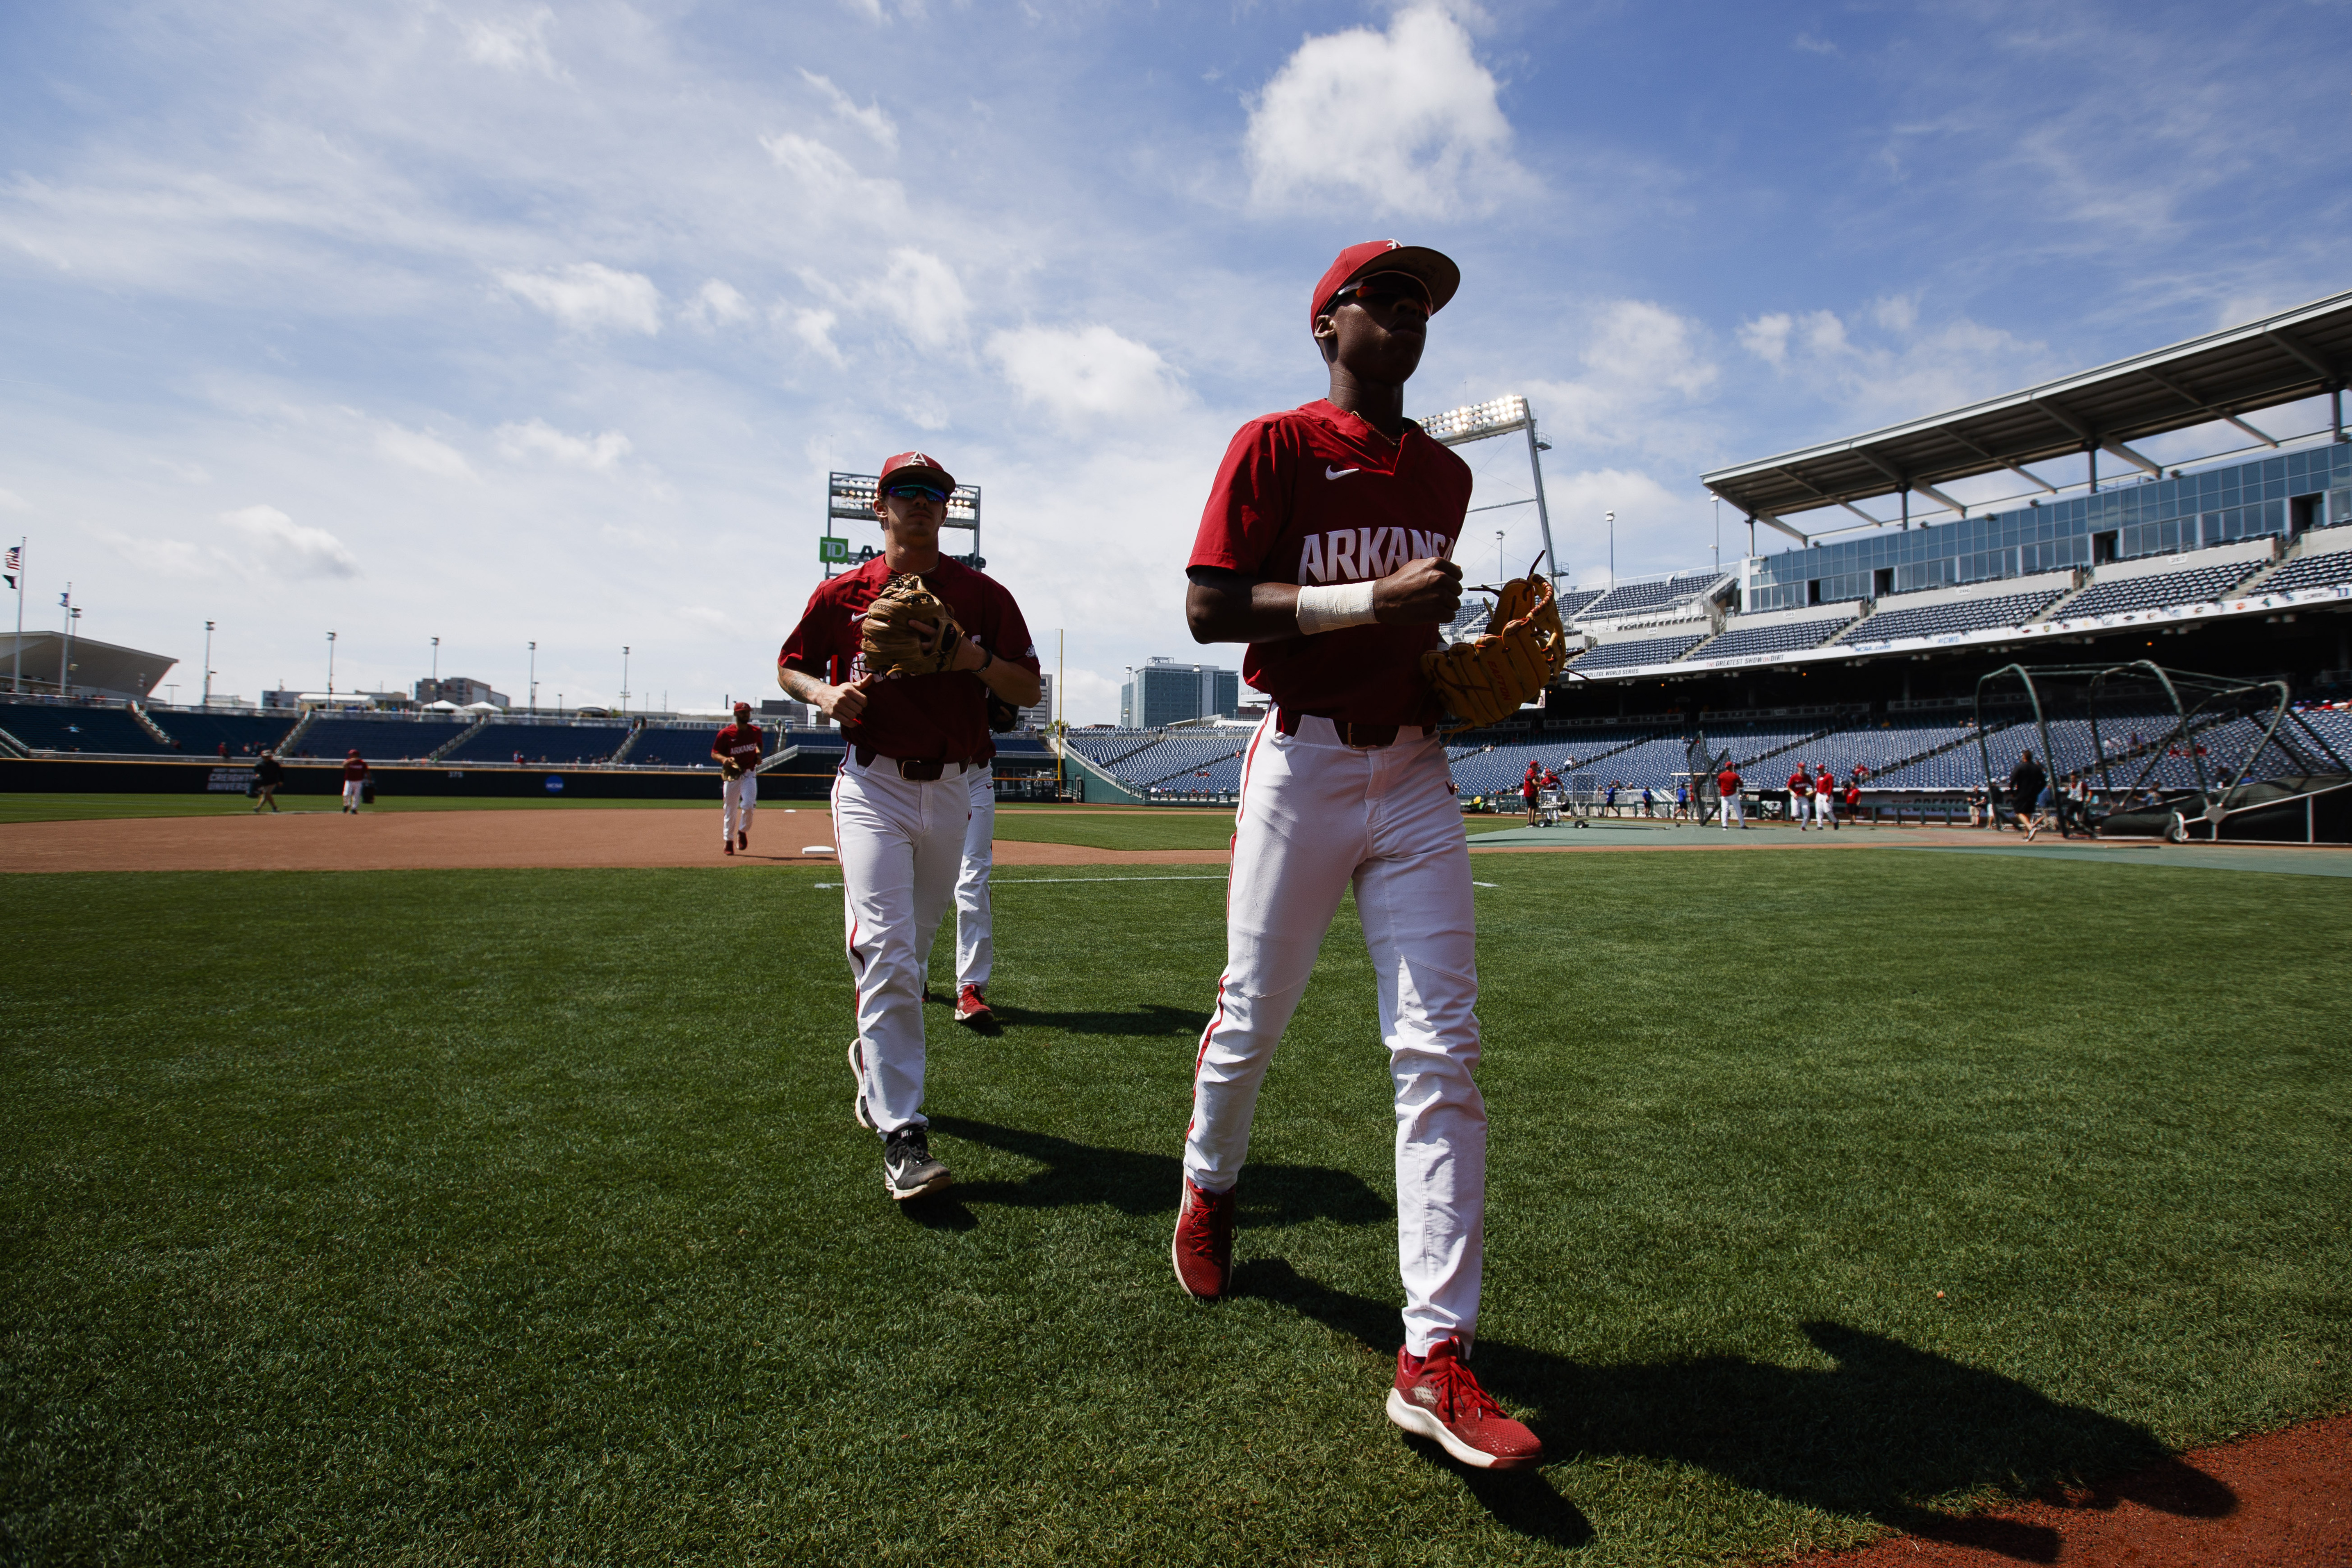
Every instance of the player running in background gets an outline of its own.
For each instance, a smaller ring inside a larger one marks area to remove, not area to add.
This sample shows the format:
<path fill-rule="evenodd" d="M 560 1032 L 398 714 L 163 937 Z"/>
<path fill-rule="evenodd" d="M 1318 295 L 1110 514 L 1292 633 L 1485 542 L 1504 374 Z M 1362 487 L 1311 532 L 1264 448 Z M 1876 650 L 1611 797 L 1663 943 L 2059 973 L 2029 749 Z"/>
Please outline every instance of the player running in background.
<path fill-rule="evenodd" d="M 1722 826 L 1727 833 L 1736 820 L 1743 831 L 1747 830 L 1741 794 L 1744 784 L 1740 774 L 1727 761 L 1717 776 Z"/>
<path fill-rule="evenodd" d="M 370 768 L 355 747 L 350 750 L 342 765 L 342 792 L 341 811 L 358 816 L 364 794 Z"/>
<path fill-rule="evenodd" d="M 1196 1063 L 1172 1258 L 1179 1281 L 1197 1298 L 1218 1299 L 1229 1289 L 1235 1201 L 1258 1089 L 1343 895 L 1352 887 L 1377 982 L 1376 1010 L 1394 1082 L 1397 1214 L 1404 1336 L 1386 1407 L 1391 1419 L 1473 1467 L 1518 1467 L 1540 1461 L 1540 1443 L 1483 1391 L 1465 1363 L 1475 1332 L 1483 1264 L 1486 1113 L 1472 1073 L 1479 1058 L 1474 909 L 1467 845 L 1436 728 L 1444 715 L 1418 665 L 1458 608 L 1462 571 L 1451 562 L 1472 487 L 1470 468 L 1402 415 L 1403 386 L 1423 354 L 1430 315 L 1454 293 L 1459 269 L 1438 252 L 1375 241 L 1342 251 L 1309 300 L 1311 330 L 1329 369 L 1329 397 L 1245 424 L 1223 456 L 1188 565 L 1187 620 L 1197 642 L 1245 642 L 1244 679 L 1273 700 L 1244 758 L 1229 884 L 1226 965 Z"/>
<path fill-rule="evenodd" d="M 1826 824 L 1832 831 L 1838 827 L 1836 782 L 1832 772 L 1824 764 L 1821 764 L 1814 782 L 1814 793 L 1816 822 Z"/>
<path fill-rule="evenodd" d="M 892 457 L 879 471 L 876 502 L 886 545 L 871 562 L 819 585 L 779 656 L 779 684 L 841 724 L 845 751 L 833 793 L 834 832 L 843 873 L 847 952 L 856 995 L 857 1038 L 849 1048 L 854 1116 L 883 1137 L 885 1190 L 901 1201 L 943 1189 L 952 1177 L 929 1150 L 925 1116 L 924 965 L 961 865 L 972 801 L 971 772 L 989 772 L 994 753 L 984 701 L 991 690 L 1018 709 L 1041 700 L 1040 665 L 1019 608 L 1002 584 L 938 552 L 939 532 L 955 480 L 929 456 L 912 451 Z M 859 621 L 895 574 L 916 574 L 953 615 L 965 632 L 946 670 L 929 675 L 879 679 L 863 664 Z"/>
<path fill-rule="evenodd" d="M 763 754 L 762 731 L 751 720 L 749 701 L 738 701 L 733 706 L 734 721 L 716 732 L 709 752 L 722 769 L 722 852 L 730 856 L 748 847 L 748 833 L 757 799 L 757 771 Z"/>
<path fill-rule="evenodd" d="M 1811 780 L 1805 765 L 1801 762 L 1787 782 L 1789 800 L 1788 814 L 1796 823 L 1801 832 L 1806 830 L 1811 795 Z"/>

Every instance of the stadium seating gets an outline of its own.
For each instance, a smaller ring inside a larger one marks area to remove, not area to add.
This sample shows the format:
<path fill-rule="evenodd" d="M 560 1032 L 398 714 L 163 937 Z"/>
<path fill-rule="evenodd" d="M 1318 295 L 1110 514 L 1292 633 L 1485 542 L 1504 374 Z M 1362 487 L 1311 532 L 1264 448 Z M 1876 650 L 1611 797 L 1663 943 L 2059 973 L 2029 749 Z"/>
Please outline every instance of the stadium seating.
<path fill-rule="evenodd" d="M 1603 645 L 1587 650 L 1570 660 L 1572 667 L 1580 671 L 1669 662 L 1683 656 L 1705 638 L 1706 632 L 1670 637 L 1637 639 Z"/>
<path fill-rule="evenodd" d="M 1692 598 L 1722 579 L 1719 573 L 1680 574 L 1659 581 L 1624 584 L 1606 592 L 1578 608 L 1578 619 L 1591 619 L 1626 616 L 1664 607 Z"/>
<path fill-rule="evenodd" d="M 2259 593 L 2295 591 L 2352 582 L 2352 552 L 2337 552 L 2317 555 L 2303 557 L 2290 563 L 2260 585 Z"/>
<path fill-rule="evenodd" d="M 2263 563 L 2243 561 L 2184 572 L 2096 583 L 2063 607 L 2063 617 L 2070 619 L 2203 603 L 2222 597 Z"/>
<path fill-rule="evenodd" d="M 1736 616 L 1723 635 L 1699 651 L 1698 658 L 1708 658 L 1764 655 L 1806 649 L 1819 646 L 1860 617 L 1853 613 L 1832 616 L 1751 628 L 1739 628 Z"/>
<path fill-rule="evenodd" d="M 1557 590 L 1559 606 L 1563 621 L 1573 623 L 1606 595 L 1607 590 L 1572 589 Z"/>
<path fill-rule="evenodd" d="M 511 763 L 516 753 L 520 752 L 527 764 L 572 765 L 598 763 L 609 759 L 631 731 L 625 723 L 579 724 L 504 723 L 493 721 L 446 754 L 443 760 L 454 765 L 473 763 Z M 705 755 L 716 725 L 701 739 Z"/>
<path fill-rule="evenodd" d="M 157 724 L 181 744 L 182 755 L 217 755 L 218 747 L 226 742 L 233 758 L 249 759 L 264 747 L 276 747 L 293 728 L 295 716 L 281 711 L 263 713 L 176 711 L 152 715 Z"/>
<path fill-rule="evenodd" d="M 1072 732 L 1066 737 L 1066 744 L 1088 761 L 1107 769 L 1118 759 L 1159 742 L 1160 736 L 1158 731 L 1129 730 L 1091 730 Z"/>
<path fill-rule="evenodd" d="M 1138 789 L 1163 784 L 1173 790 L 1207 787 L 1205 782 L 1195 782 L 1195 775 L 1207 772 L 1213 764 L 1234 757 L 1246 748 L 1249 731 L 1231 731 L 1202 733 L 1180 733 L 1121 760 L 1112 771 L 1121 782 Z"/>
<path fill-rule="evenodd" d="M 2063 589 L 2038 593 L 1914 607 L 1882 608 L 1865 618 L 1848 641 L 1863 643 L 1964 633 L 1982 629 L 2025 625 L 2057 600 Z"/>
<path fill-rule="evenodd" d="M 64 704 L 0 702 L 0 726 L 28 748 L 58 752 L 135 755 L 175 755 L 173 749 L 156 741 L 128 710 Z"/>
<path fill-rule="evenodd" d="M 295 757 L 339 760 L 354 748 L 368 761 L 420 761 L 472 726 L 469 720 L 321 717 L 302 735 L 290 754 Z"/>

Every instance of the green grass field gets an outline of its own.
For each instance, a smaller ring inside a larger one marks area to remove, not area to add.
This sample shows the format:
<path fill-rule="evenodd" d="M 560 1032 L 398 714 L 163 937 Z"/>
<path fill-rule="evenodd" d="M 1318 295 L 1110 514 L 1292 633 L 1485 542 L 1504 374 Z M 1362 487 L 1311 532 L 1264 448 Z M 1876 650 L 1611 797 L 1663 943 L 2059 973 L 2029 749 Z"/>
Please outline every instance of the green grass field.
<path fill-rule="evenodd" d="M 933 1145 L 960 1178 L 949 1200 L 901 1213 L 879 1191 L 877 1143 L 848 1117 L 849 994 L 832 870 L 34 876 L 0 880 L 5 920 L 30 936 L 0 1028 L 5 1188 L 0 1188 L 0 1561 L 1702 1563 L 1857 1541 L 2062 1479 L 2130 1470 L 2161 1452 L 2351 1406 L 2347 892 L 2336 879 L 1993 857 L 1855 851 L 1480 858 L 1477 872 L 1492 1162 L 1481 1375 L 1543 1434 L 1554 1460 L 1535 1475 L 1470 1476 L 1388 1426 L 1379 1406 L 1398 1338 L 1389 1089 L 1352 910 L 1344 910 L 1261 1102 L 1238 1241 L 1240 1295 L 1207 1308 L 1179 1294 L 1166 1259 L 1190 1067 L 1223 955 L 1220 883 L 1034 867 L 999 873 L 999 1037 L 963 1034 L 931 1008 Z"/>

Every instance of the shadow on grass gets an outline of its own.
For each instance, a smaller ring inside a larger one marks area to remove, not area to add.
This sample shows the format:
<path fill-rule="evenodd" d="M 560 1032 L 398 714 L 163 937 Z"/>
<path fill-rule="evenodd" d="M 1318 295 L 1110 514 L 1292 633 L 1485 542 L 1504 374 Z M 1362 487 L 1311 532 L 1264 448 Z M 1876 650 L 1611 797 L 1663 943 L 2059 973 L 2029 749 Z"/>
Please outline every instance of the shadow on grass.
<path fill-rule="evenodd" d="M 1595 1366 L 1487 1339 L 1480 1341 L 1475 1366 L 1487 1388 L 1528 1413 L 1550 1457 L 1607 1453 L 1705 1468 L 1741 1486 L 1850 1517 L 1864 1517 L 1918 1536 L 2042 1563 L 2059 1560 L 2060 1531 L 2020 1521 L 1945 1513 L 1916 1500 L 1983 1489 L 2086 1509 L 2110 1509 L 2124 1499 L 2185 1518 L 2222 1518 L 2238 1501 L 2229 1487 L 2175 1458 L 2147 1428 L 2048 1398 L 2022 1384 L 1848 1325 L 1818 1321 L 1801 1325 L 1813 1344 L 1838 1363 L 1833 1369 L 1789 1368 L 1727 1355 L 1648 1365 Z M 1268 1258 L 1238 1268 L 1234 1291 L 1286 1304 L 1390 1356 L 1401 1334 L 1395 1305 L 1333 1289 L 1300 1276 L 1285 1261 Z M 1507 1492 L 1472 1488 L 1506 1527 L 1553 1539 L 1566 1522 L 1530 1492 Z M 1451 1464 L 1434 1446 L 1412 1445 L 1433 1463 Z M 2085 1487 L 2086 1478 L 2128 1477 Z"/>
<path fill-rule="evenodd" d="M 951 1191 L 966 1202 L 1029 1208 L 1106 1204 L 1128 1215 L 1169 1214 L 1172 1217 L 1181 1194 L 1181 1160 L 1175 1153 L 1144 1153 L 1083 1144 L 1054 1136 L 947 1116 L 930 1117 L 930 1131 L 1015 1154 L 1045 1167 L 1023 1180 L 961 1183 Z M 1351 1226 L 1389 1222 L 1394 1217 L 1391 1204 L 1359 1177 L 1348 1172 L 1321 1167 L 1253 1162 L 1239 1186 L 1238 1224 L 1245 1229 L 1274 1228 L 1323 1218 Z"/>
<path fill-rule="evenodd" d="M 1196 1037 L 1209 1025 L 1209 1013 L 1152 1003 L 1130 1011 L 1086 1010 L 1067 1011 L 1037 1010 L 992 1003 L 992 1009 L 1000 1026 L 1059 1029 L 1074 1034 L 1139 1037 Z"/>

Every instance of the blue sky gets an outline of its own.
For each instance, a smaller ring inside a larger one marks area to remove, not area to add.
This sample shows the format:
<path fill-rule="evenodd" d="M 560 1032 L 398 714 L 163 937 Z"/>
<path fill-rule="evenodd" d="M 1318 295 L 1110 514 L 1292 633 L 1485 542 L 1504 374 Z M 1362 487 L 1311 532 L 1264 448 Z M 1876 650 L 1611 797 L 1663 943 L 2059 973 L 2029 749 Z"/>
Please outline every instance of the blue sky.
<path fill-rule="evenodd" d="M 1070 719 L 1112 719 L 1124 666 L 1195 652 L 1181 624 L 1181 566 L 1217 457 L 1242 419 L 1321 394 L 1305 296 L 1340 245 L 1390 236 L 1447 249 L 1465 271 L 1414 388 L 1419 411 L 1523 391 L 1544 423 L 1555 537 L 1572 574 L 1600 581 L 1612 509 L 1620 574 L 1704 563 L 1716 537 L 1700 471 L 1927 413 L 2352 287 L 2352 89 L 2333 67 L 2352 45 L 2352 6 L 2319 2 L 2263 5 L 999 5 L 815 0 L 792 5 L 275 4 L 0 9 L 0 532 L 31 537 L 30 626 L 51 626 L 68 577 L 92 636 L 179 655 L 181 697 L 196 689 L 204 620 L 216 619 L 216 690 L 320 686 L 333 628 L 337 686 L 406 685 L 431 658 L 520 696 L 533 639 L 543 701 L 615 700 L 625 643 L 637 700 L 696 707 L 772 691 L 773 653 L 814 583 L 824 475 L 919 444 L 986 491 L 986 554 L 1052 650 L 1066 633 Z M 1469 448 L 1486 503 L 1523 493 L 1523 452 L 1502 441 Z M 1470 561 L 1535 553 L 1524 507 L 1482 516 Z M 2235 443 L 2189 432 L 2162 449 L 2175 458 Z"/>

